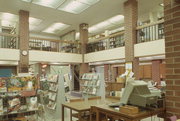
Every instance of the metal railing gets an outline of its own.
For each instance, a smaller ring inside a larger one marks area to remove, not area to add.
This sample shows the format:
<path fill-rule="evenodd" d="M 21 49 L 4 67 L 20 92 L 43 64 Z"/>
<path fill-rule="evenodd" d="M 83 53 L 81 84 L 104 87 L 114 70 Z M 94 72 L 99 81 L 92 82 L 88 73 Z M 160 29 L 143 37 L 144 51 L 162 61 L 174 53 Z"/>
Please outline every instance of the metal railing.
<path fill-rule="evenodd" d="M 19 39 L 18 35 L 14 34 L 2 33 L 0 33 L 0 48 L 4 48 L 17 49 L 19 48 Z"/>
<path fill-rule="evenodd" d="M 100 38 L 88 43 L 87 48 L 87 53 L 99 51 L 110 49 L 124 46 L 125 45 L 124 38 L 124 32 L 120 32 L 106 37 Z"/>
<path fill-rule="evenodd" d="M 146 25 L 137 27 L 137 43 L 139 43 L 151 41 L 162 39 L 164 38 L 164 21 L 162 20 L 154 23 L 151 23 Z"/>
<path fill-rule="evenodd" d="M 50 39 L 40 38 L 34 37 L 30 37 L 29 46 L 30 49 L 33 50 L 49 51 L 54 52 L 58 52 L 73 53 L 80 53 L 80 44 L 76 42 L 67 41 L 57 40 Z"/>

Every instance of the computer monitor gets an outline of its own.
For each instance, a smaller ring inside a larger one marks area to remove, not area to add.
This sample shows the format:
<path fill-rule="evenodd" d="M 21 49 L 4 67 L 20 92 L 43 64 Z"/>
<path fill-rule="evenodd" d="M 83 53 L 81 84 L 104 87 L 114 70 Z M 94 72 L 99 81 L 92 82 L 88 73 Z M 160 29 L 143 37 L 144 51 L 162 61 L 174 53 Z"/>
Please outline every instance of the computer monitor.
<path fill-rule="evenodd" d="M 146 82 L 137 80 L 133 80 L 131 79 L 127 84 L 125 88 L 121 99 L 120 100 L 120 105 L 127 104 L 135 105 L 137 106 L 146 107 L 152 105 L 157 104 L 157 98 L 159 97 L 153 94 L 151 94 L 150 90 L 148 88 L 148 84 Z"/>

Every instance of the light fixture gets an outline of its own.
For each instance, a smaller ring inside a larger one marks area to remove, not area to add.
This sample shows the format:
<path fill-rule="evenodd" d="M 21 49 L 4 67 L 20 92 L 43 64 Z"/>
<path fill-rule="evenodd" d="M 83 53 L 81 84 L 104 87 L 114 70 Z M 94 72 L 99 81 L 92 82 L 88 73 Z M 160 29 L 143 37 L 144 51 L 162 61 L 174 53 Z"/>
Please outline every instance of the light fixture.
<path fill-rule="evenodd" d="M 29 21 L 30 25 L 38 25 L 43 21 L 41 19 L 33 18 L 34 17 L 29 17 Z"/>
<path fill-rule="evenodd" d="M 6 20 L 2 20 L 1 22 L 1 26 L 8 27 L 15 27 L 16 23 L 17 22 L 14 22 Z"/>
<path fill-rule="evenodd" d="M 65 24 L 61 23 L 55 23 L 53 24 L 42 32 L 51 33 L 58 33 L 56 32 L 61 31 L 69 27 L 70 25 Z"/>
<path fill-rule="evenodd" d="M 14 21 L 18 21 L 18 16 L 14 14 L 8 13 L 0 12 L 0 19 L 3 20 Z"/>
<path fill-rule="evenodd" d="M 80 33 L 78 31 L 75 36 L 75 38 L 77 41 L 80 37 Z"/>
<path fill-rule="evenodd" d="M 89 27 L 88 31 L 89 29 L 89 33 L 95 33 L 95 32 L 104 30 L 110 28 L 114 26 L 119 25 L 122 23 L 123 23 L 124 17 L 123 15 L 117 15 L 113 17 L 101 22 L 90 27 Z"/>
<path fill-rule="evenodd" d="M 87 5 L 92 5 L 100 1 L 98 0 L 76 0 L 82 3 L 89 4 Z"/>
<path fill-rule="evenodd" d="M 82 3 L 76 0 L 68 0 L 57 9 L 64 11 L 76 14 L 79 14 L 80 13 L 89 7 L 89 5 Z"/>
<path fill-rule="evenodd" d="M 109 22 L 113 24 L 118 24 L 122 23 L 123 19 L 124 21 L 124 16 L 122 15 L 118 15 L 113 17 L 107 20 L 109 21 Z"/>
<path fill-rule="evenodd" d="M 21 1 L 27 2 L 31 2 L 33 0 L 23 0 Z"/>
<path fill-rule="evenodd" d="M 100 23 L 95 26 L 99 29 L 105 29 L 113 26 L 110 22 L 106 21 L 104 21 Z"/>
<path fill-rule="evenodd" d="M 65 0 L 33 0 L 32 3 L 43 6 L 47 7 L 56 8 L 62 4 Z"/>
<path fill-rule="evenodd" d="M 160 5 L 160 6 L 164 7 L 164 3 L 162 3 L 158 5 Z"/>

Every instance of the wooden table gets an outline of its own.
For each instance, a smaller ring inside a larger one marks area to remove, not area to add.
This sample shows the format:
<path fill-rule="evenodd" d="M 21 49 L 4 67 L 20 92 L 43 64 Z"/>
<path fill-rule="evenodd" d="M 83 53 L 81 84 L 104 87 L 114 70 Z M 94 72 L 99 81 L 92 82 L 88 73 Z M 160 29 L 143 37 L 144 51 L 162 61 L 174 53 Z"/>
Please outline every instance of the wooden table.
<path fill-rule="evenodd" d="M 92 106 L 103 105 L 101 104 L 108 105 L 110 103 L 112 103 L 120 101 L 120 100 L 108 98 L 104 99 L 106 100 L 101 99 L 95 100 L 89 100 L 85 101 L 77 102 L 66 103 L 62 104 L 62 121 L 64 121 L 64 109 L 66 108 L 70 109 L 70 111 L 74 110 L 74 111 L 78 112 L 78 121 L 82 121 L 82 117 L 81 117 L 82 115 L 81 114 L 86 111 L 90 111 L 91 107 Z M 71 121 L 72 121 L 72 115 L 70 114 Z"/>
<path fill-rule="evenodd" d="M 120 111 L 103 104 L 103 105 L 96 106 L 92 106 L 91 109 L 92 113 L 90 114 L 93 114 L 93 112 L 96 113 L 96 121 L 104 121 L 105 118 L 105 121 L 107 121 L 109 120 L 107 120 L 109 117 L 112 118 L 111 121 L 113 121 L 113 119 L 120 120 L 121 119 L 122 121 L 122 119 L 126 121 L 137 121 L 145 118 L 150 117 L 154 115 L 159 115 L 157 114 L 165 113 L 165 109 L 163 108 L 158 108 L 147 111 L 148 110 L 141 111 L 137 114 L 129 114 L 120 112 Z M 101 118 L 103 114 L 103 119 Z M 91 121 L 93 121 L 92 119 L 91 117 Z"/>

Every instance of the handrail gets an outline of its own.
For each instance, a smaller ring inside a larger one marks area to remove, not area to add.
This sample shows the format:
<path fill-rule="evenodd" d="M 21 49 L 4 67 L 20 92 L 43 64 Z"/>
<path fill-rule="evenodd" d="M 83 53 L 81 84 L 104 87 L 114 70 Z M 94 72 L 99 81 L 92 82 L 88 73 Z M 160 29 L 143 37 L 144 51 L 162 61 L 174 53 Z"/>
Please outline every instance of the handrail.
<path fill-rule="evenodd" d="M 42 38 L 38 37 L 30 37 L 30 39 L 39 40 L 43 40 L 55 42 L 58 42 L 72 44 L 80 44 L 77 42 L 67 41 L 55 39 Z"/>
<path fill-rule="evenodd" d="M 105 40 L 105 39 L 113 37 L 124 34 L 124 31 L 123 31 L 116 33 L 108 36 L 99 38 L 94 40 L 90 42 L 87 43 L 93 43 L 97 42 L 101 40 Z"/>
<path fill-rule="evenodd" d="M 4 33 L 0 33 L 0 36 L 4 36 L 15 37 L 19 37 L 19 35 L 17 34 L 12 34 Z"/>
<path fill-rule="evenodd" d="M 151 26 L 156 25 L 162 23 L 164 23 L 164 20 L 159 20 L 159 21 L 148 24 L 136 27 L 136 31 L 137 30 Z"/>

